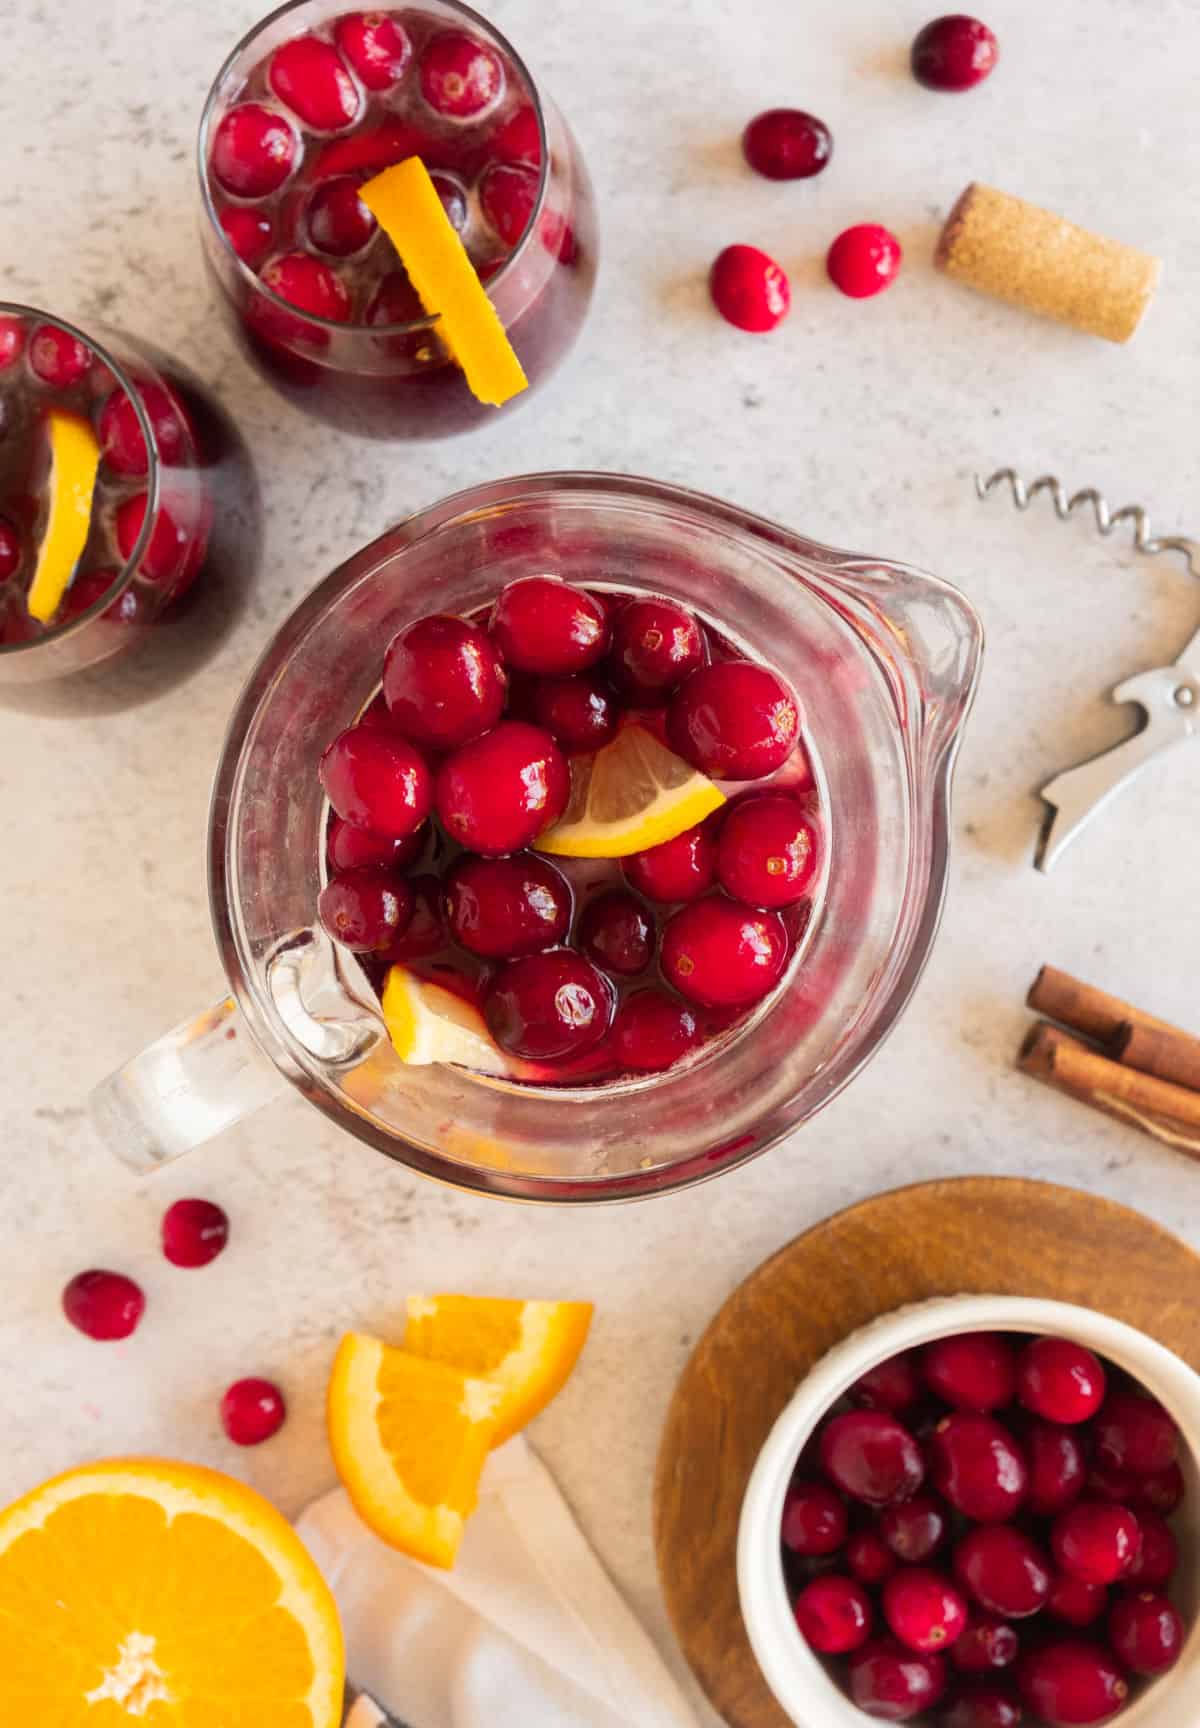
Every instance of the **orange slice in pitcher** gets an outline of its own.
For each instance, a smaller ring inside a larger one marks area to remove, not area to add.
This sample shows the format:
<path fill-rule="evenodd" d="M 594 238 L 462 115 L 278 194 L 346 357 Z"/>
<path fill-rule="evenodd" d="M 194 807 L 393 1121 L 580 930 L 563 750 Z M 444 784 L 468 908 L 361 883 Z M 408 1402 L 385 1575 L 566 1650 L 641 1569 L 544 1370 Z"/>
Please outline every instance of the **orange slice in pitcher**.
<path fill-rule="evenodd" d="M 418 1066 L 447 1062 L 491 1074 L 508 1074 L 513 1068 L 493 1040 L 478 1008 L 454 992 L 420 977 L 397 963 L 388 970 L 381 999 L 382 1012 L 394 1050 L 406 1064 Z"/>
<path fill-rule="evenodd" d="M 534 850 L 553 855 L 580 858 L 621 858 L 666 842 L 705 819 L 725 802 L 724 794 L 713 783 L 640 726 L 629 725 L 594 755 L 572 757 L 570 803 L 560 820 L 534 840 Z"/>
<path fill-rule="evenodd" d="M 26 604 L 30 616 L 47 624 L 56 612 L 72 580 L 90 532 L 95 484 L 100 458 L 100 448 L 93 429 L 81 416 L 62 410 L 49 409 L 46 420 L 50 449 L 50 469 L 48 481 L 49 511 Z"/>
<path fill-rule="evenodd" d="M 501 322 L 419 156 L 412 156 L 375 176 L 359 189 L 359 196 L 391 240 L 427 313 L 438 317 L 437 329 L 478 401 L 498 407 L 527 388 L 528 381 Z"/>

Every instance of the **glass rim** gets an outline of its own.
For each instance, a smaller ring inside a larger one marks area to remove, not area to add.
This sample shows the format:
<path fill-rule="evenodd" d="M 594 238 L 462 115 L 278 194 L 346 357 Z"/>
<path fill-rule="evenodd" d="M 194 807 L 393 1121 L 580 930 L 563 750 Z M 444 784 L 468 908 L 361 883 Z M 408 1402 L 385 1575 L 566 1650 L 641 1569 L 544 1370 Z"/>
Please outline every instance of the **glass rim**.
<path fill-rule="evenodd" d="M 133 406 L 146 446 L 148 461 L 146 480 L 147 505 L 139 534 L 114 583 L 84 611 L 60 624 L 46 627 L 43 633 L 25 642 L 0 644 L 0 658 L 34 650 L 75 634 L 103 615 L 130 586 L 149 546 L 156 522 L 159 505 L 161 462 L 152 426 L 141 396 L 128 372 L 105 346 L 79 327 L 55 315 L 21 302 L 0 300 L 0 316 L 17 316 L 39 324 L 49 324 L 83 343 L 108 370 Z"/>
<path fill-rule="evenodd" d="M 219 219 L 208 174 L 209 138 L 216 107 L 224 85 L 241 57 L 270 26 L 300 8 L 312 4 L 312 0 L 285 0 L 244 34 L 223 61 L 206 96 L 197 134 L 196 163 L 204 215 L 222 250 L 249 291 L 260 296 L 277 309 L 296 318 L 298 309 L 268 286 L 236 252 Z M 497 27 L 463 0 L 437 0 L 479 28 L 501 48 L 525 83 L 538 127 L 540 155 L 538 191 L 527 223 L 504 263 L 483 286 L 491 301 L 493 285 L 500 285 L 526 251 L 545 209 L 550 177 L 549 144 L 542 96 L 525 62 Z M 441 316 L 435 313 L 409 322 L 373 325 L 357 322 L 341 322 L 304 310 L 303 320 L 321 330 L 390 338 L 435 329 Z"/>

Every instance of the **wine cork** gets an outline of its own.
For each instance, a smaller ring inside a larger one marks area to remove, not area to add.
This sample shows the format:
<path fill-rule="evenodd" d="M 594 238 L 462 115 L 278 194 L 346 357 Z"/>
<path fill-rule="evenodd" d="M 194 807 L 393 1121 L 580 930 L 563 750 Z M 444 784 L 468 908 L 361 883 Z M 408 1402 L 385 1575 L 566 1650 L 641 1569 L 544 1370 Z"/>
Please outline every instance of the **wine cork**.
<path fill-rule="evenodd" d="M 971 183 L 956 202 L 940 236 L 934 262 L 943 272 L 1001 300 L 1121 344 L 1133 335 L 1152 297 L 1160 274 L 1162 261 L 1132 247 L 1091 232 L 1023 200 L 980 183 Z"/>

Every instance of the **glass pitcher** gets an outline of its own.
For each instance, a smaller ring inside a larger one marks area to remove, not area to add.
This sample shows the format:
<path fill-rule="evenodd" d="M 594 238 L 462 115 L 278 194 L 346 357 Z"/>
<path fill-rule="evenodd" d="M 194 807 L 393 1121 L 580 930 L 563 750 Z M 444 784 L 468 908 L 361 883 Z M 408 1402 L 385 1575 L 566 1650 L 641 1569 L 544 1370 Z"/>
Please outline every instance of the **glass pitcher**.
<path fill-rule="evenodd" d="M 947 876 L 949 794 L 953 764 L 981 662 L 982 628 L 970 604 L 946 583 L 901 565 L 830 550 L 726 503 L 642 478 L 566 472 L 498 480 L 462 491 L 393 528 L 325 578 L 278 629 L 237 703 L 217 772 L 208 837 L 214 931 L 233 994 L 167 1035 L 104 1082 L 93 1096 L 93 1120 L 122 1159 L 146 1171 L 201 1143 L 291 1085 L 340 1126 L 399 1162 L 458 1187 L 524 1200 L 602 1200 L 662 1193 L 745 1162 L 800 1126 L 847 1084 L 886 1037 L 913 992 L 937 929 Z M 777 669 L 797 688 L 826 778 L 832 861 L 828 887 L 789 985 L 739 1032 L 681 1070 L 588 1088 L 539 1088 L 446 1065 L 406 1066 L 392 1051 L 374 994 L 353 956 L 333 946 L 314 916 L 325 870 L 323 838 L 327 809 L 316 771 L 323 747 L 374 695 L 385 645 L 399 628 L 432 611 L 472 613 L 509 580 L 549 570 L 590 587 L 636 587 L 674 596 Z"/>

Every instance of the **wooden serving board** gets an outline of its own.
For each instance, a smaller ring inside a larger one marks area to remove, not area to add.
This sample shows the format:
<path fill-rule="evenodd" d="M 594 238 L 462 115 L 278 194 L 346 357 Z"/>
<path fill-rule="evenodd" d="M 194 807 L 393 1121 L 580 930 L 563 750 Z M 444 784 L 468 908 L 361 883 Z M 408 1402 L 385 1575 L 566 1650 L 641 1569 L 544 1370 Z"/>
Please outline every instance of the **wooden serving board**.
<path fill-rule="evenodd" d="M 963 1293 L 1036 1296 L 1094 1307 L 1153 1336 L 1200 1371 L 1200 1256 L 1170 1233 L 1134 1211 L 1079 1191 L 1021 1179 L 967 1178 L 922 1184 L 873 1198 L 824 1221 L 779 1251 L 734 1292 L 699 1341 L 674 1393 L 660 1447 L 655 1487 L 655 1542 L 662 1586 L 678 1640 L 712 1705 L 733 1728 L 790 1728 L 757 1668 L 740 1617 L 735 1570 L 737 1528 L 743 1493 L 759 1450 L 798 1382 L 834 1344 L 873 1319 L 914 1301 Z"/>

